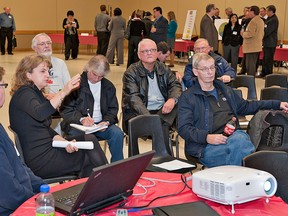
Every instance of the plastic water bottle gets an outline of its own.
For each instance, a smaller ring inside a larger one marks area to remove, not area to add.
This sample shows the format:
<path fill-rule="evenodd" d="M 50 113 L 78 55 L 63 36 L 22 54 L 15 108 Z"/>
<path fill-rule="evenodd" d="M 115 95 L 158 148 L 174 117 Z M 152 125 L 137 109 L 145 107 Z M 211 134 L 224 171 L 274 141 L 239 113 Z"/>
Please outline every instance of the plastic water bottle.
<path fill-rule="evenodd" d="M 40 186 L 40 193 L 37 198 L 36 201 L 36 216 L 54 216 L 55 214 L 55 203 L 53 195 L 49 192 L 50 190 L 50 189 L 49 185 L 45 184 Z"/>
<path fill-rule="evenodd" d="M 230 121 L 229 120 L 225 126 L 223 133 L 223 135 L 228 137 L 234 133 L 236 126 L 236 119 L 234 116 Z"/>

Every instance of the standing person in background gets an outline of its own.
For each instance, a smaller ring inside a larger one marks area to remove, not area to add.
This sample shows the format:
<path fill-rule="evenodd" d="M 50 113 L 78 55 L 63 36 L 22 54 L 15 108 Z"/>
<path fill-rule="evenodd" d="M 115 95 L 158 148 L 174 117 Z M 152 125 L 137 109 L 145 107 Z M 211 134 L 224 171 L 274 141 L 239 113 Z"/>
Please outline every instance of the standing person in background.
<path fill-rule="evenodd" d="M 154 20 L 150 33 L 150 38 L 157 44 L 162 41 L 168 42 L 167 41 L 168 23 L 168 22 L 166 18 L 162 16 L 162 8 L 160 7 L 155 7 L 153 10 L 155 20 Z"/>
<path fill-rule="evenodd" d="M 143 12 L 138 10 L 135 13 L 134 17 L 131 17 L 130 26 L 130 34 L 128 45 L 128 57 L 127 68 L 133 63 L 139 61 L 138 54 L 138 45 L 139 43 L 147 33 L 146 30 L 146 28 L 144 22 L 141 20 Z"/>
<path fill-rule="evenodd" d="M 268 17 L 265 23 L 264 37 L 263 40 L 263 49 L 264 53 L 262 63 L 262 74 L 259 75 L 259 77 L 265 77 L 265 76 L 273 73 L 273 60 L 278 40 L 278 29 L 279 23 L 278 18 L 275 13 L 277 8 L 273 5 L 269 5 L 268 7 L 267 5 L 267 13 Z"/>
<path fill-rule="evenodd" d="M 65 60 L 68 60 L 70 56 L 70 50 L 72 49 L 71 57 L 74 59 L 76 59 L 78 55 L 79 43 L 79 41 L 77 29 L 79 29 L 79 25 L 78 20 L 74 18 L 74 12 L 71 10 L 70 9 L 67 13 L 67 19 L 66 17 L 63 21 L 62 27 L 64 28 L 64 32 L 65 52 Z"/>
<path fill-rule="evenodd" d="M 211 47 L 212 47 L 212 51 L 216 53 L 218 52 L 218 33 L 216 28 L 214 25 L 213 21 L 213 17 L 215 14 L 215 5 L 213 4 L 208 4 L 206 7 L 206 14 L 202 17 L 200 25 L 200 37 L 206 39 Z"/>
<path fill-rule="evenodd" d="M 114 60 L 114 55 L 115 49 L 116 47 L 117 57 L 117 61 L 116 66 L 119 66 L 124 63 L 124 34 L 126 26 L 126 20 L 121 16 L 123 11 L 119 8 L 115 8 L 114 11 L 114 15 L 111 19 L 109 23 L 108 29 L 111 33 L 108 49 L 106 55 L 107 58 L 110 64 L 113 64 Z"/>
<path fill-rule="evenodd" d="M 217 19 L 221 19 L 220 15 L 220 11 L 219 8 L 215 8 L 215 15 L 213 16 L 213 20 Z"/>
<path fill-rule="evenodd" d="M 7 37 L 8 44 L 7 49 L 8 55 L 13 55 L 12 50 L 12 39 L 14 34 L 15 36 L 16 28 L 14 17 L 10 12 L 11 12 L 11 8 L 9 7 L 4 7 L 4 12 L 0 14 L 0 31 L 1 43 L 0 41 L 1 47 L 1 55 L 5 55 L 5 47 L 6 39 Z"/>
<path fill-rule="evenodd" d="M 21 160 L 14 144 L 9 137 L 3 126 L 0 121 L 0 156 L 1 160 L 0 167 L 0 177 L 1 175 L 0 184 L 0 215 L 9 215 L 19 206 L 24 202 L 35 194 L 39 192 L 39 188 L 44 183 L 42 179 L 34 175 L 33 173 Z M 5 72 L 4 68 L 0 67 L 0 108 L 2 107 L 5 101 L 5 89 L 9 85 L 3 81 L 3 77 Z"/>
<path fill-rule="evenodd" d="M 245 55 L 246 61 L 246 67 L 248 75 L 252 75 L 254 76 L 256 75 L 257 67 L 257 62 L 259 58 L 259 55 L 262 50 L 262 45 L 264 33 L 264 23 L 262 19 L 260 18 L 259 13 L 260 10 L 258 6 L 251 6 L 250 8 L 249 15 L 251 19 L 245 31 L 241 31 L 241 34 L 243 38 L 243 52 Z"/>
<path fill-rule="evenodd" d="M 268 15 L 265 7 L 261 7 L 260 10 L 259 16 L 265 21 L 268 17 Z"/>
<path fill-rule="evenodd" d="M 230 19 L 230 17 L 233 13 L 233 9 L 231 7 L 227 7 L 225 10 L 225 14 L 226 14 L 228 19 Z"/>
<path fill-rule="evenodd" d="M 97 50 L 96 54 L 100 54 L 105 56 L 108 48 L 109 40 L 110 36 L 110 32 L 108 30 L 108 24 L 110 20 L 110 18 L 107 14 L 105 5 L 101 5 L 100 7 L 101 13 L 99 14 L 95 17 L 94 26 L 97 36 L 98 43 Z"/>
<path fill-rule="evenodd" d="M 242 28 L 238 21 L 238 17 L 237 14 L 232 14 L 229 20 L 229 23 L 225 25 L 222 38 L 224 57 L 227 61 L 231 60 L 231 66 L 236 72 L 237 70 L 238 58 L 240 45 L 242 44 L 243 40 L 241 35 L 240 34 Z"/>
<path fill-rule="evenodd" d="M 148 38 L 150 38 L 150 34 L 153 23 L 152 18 L 152 14 L 148 11 L 144 13 L 144 17 L 142 21 L 144 22 L 146 28 L 146 32 L 147 32 L 146 36 L 143 37 Z"/>
<path fill-rule="evenodd" d="M 170 64 L 167 66 L 171 67 L 174 67 L 174 46 L 176 38 L 176 33 L 178 25 L 177 24 L 175 13 L 173 11 L 169 11 L 167 15 L 169 21 L 167 37 L 167 43 L 170 49 Z"/>

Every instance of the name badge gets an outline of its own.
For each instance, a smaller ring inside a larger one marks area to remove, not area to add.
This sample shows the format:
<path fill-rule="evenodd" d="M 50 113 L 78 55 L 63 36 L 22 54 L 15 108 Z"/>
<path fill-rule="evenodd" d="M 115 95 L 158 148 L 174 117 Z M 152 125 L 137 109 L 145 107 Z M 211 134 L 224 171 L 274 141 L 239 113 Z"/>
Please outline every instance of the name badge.
<path fill-rule="evenodd" d="M 233 35 L 237 35 L 237 31 L 233 31 L 232 33 Z"/>
<path fill-rule="evenodd" d="M 12 16 L 8 16 L 8 18 L 12 19 Z"/>

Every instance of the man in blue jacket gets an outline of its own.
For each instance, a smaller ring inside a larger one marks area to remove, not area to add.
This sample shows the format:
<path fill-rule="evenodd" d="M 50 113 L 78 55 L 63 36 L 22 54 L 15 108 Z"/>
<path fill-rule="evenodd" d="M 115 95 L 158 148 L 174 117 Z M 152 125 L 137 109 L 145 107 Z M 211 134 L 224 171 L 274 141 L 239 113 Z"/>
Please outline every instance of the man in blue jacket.
<path fill-rule="evenodd" d="M 238 116 L 251 115 L 262 109 L 282 109 L 288 113 L 288 103 L 276 100 L 258 101 L 247 101 L 240 97 L 229 87 L 222 82 L 214 79 L 216 69 L 214 59 L 206 53 L 198 53 L 193 56 L 193 72 L 196 76 L 195 81 L 192 87 L 181 94 L 178 105 L 178 132 L 185 141 L 185 153 L 187 155 L 199 158 L 200 163 L 208 167 L 213 167 L 223 165 L 242 165 L 242 158 L 256 150 L 255 149 L 248 134 L 243 131 L 239 130 Z M 236 118 L 236 131 L 229 137 L 223 135 L 225 124 L 233 118 Z"/>
<path fill-rule="evenodd" d="M 0 166 L 0 206 L 0 215 L 9 215 L 19 206 L 28 199 L 34 195 L 34 193 L 39 193 L 40 185 L 44 184 L 42 179 L 34 175 L 32 171 L 24 164 L 21 161 L 19 154 L 10 138 L 9 137 L 1 123 L 0 124 L 0 157 L 1 161 Z M 7 88 L 8 84 L 4 83 L 2 79 L 4 73 L 4 69 L 0 66 L 0 109 L 3 105 L 5 100 L 5 88 Z"/>
<path fill-rule="evenodd" d="M 205 53 L 209 55 L 215 60 L 216 74 L 216 78 L 221 80 L 225 83 L 229 83 L 232 79 L 236 78 L 236 73 L 235 71 L 228 63 L 224 58 L 218 55 L 211 51 L 211 48 L 208 41 L 207 40 L 203 38 L 199 38 L 195 43 L 194 45 L 194 49 L 195 53 Z M 189 61 L 185 68 L 183 79 L 184 85 L 188 88 L 192 86 L 195 78 L 195 76 L 193 72 L 193 65 L 192 67 L 193 56 Z"/>

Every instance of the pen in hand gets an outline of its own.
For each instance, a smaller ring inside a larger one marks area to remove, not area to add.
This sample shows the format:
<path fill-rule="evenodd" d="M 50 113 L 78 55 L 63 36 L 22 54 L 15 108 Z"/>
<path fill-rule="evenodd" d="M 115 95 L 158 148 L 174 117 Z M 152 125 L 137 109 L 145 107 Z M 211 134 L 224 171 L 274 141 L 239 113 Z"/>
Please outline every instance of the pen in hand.
<path fill-rule="evenodd" d="M 95 126 L 96 124 L 95 125 L 94 121 L 89 112 L 89 107 L 87 110 L 87 116 L 91 119 L 93 120 L 93 124 L 90 126 Z"/>

